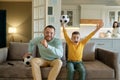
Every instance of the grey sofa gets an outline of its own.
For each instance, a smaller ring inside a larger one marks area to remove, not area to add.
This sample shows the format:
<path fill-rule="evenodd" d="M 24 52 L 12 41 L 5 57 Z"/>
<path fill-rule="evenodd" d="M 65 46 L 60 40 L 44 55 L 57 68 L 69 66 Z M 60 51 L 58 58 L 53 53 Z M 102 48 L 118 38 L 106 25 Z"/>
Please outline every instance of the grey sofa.
<path fill-rule="evenodd" d="M 84 49 L 83 60 L 86 70 L 87 74 L 86 76 L 86 80 L 119 80 L 118 77 L 119 76 L 118 71 L 118 64 L 119 66 L 118 57 L 118 53 L 112 52 L 110 51 L 97 48 L 95 48 L 95 44 L 93 43 L 87 43 L 87 44 Z M 22 60 L 23 60 L 22 58 L 24 54 L 25 53 L 27 52 L 28 44 L 29 43 L 24 43 L 12 42 L 9 44 L 9 48 L 1 48 L 0 51 L 0 80 L 33 80 L 32 77 L 31 67 L 29 66 L 24 65 Z M 63 66 L 60 73 L 59 74 L 57 80 L 66 80 L 67 71 L 66 70 L 66 61 L 67 47 L 65 42 L 63 42 L 64 54 L 64 55 L 62 59 L 63 63 Z M 43 80 L 46 80 L 50 69 L 52 67 L 44 67 L 46 68 L 41 68 L 42 72 Z M 38 55 L 38 52 L 36 47 L 34 50 L 34 56 L 37 57 L 41 55 Z M 78 78 L 78 74 L 79 73 L 75 72 L 75 79 L 73 80 L 77 80 Z"/>

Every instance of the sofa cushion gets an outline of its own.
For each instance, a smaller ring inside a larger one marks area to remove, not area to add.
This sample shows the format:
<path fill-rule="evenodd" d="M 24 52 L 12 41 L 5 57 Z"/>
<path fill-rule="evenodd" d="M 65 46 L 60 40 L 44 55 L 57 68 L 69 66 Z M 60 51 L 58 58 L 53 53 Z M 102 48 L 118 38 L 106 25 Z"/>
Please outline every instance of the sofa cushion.
<path fill-rule="evenodd" d="M 23 61 L 8 61 L 4 63 L 1 64 L 3 65 L 0 65 L 0 72 L 3 72 L 1 73 L 0 74 L 0 78 L 5 77 L 3 78 L 32 78 L 32 72 L 31 67 L 27 66 L 23 64 Z M 9 63 L 13 65 L 11 65 L 7 64 Z M 23 79 L 21 79 L 21 80 L 22 80 Z"/>
<path fill-rule="evenodd" d="M 90 43 L 90 42 L 86 44 L 83 51 L 83 61 L 91 61 L 95 60 L 95 44 L 94 43 Z"/>
<path fill-rule="evenodd" d="M 99 80 L 106 79 L 114 79 L 115 78 L 114 69 L 111 68 L 101 62 L 97 60 L 93 61 L 85 61 L 84 63 L 86 70 L 86 78 L 88 79 L 92 79 L 90 80 L 95 79 L 101 79 Z M 62 80 L 62 78 L 64 79 L 68 78 L 67 77 L 67 70 L 66 66 L 62 66 L 62 67 L 58 76 L 58 78 L 61 78 L 61 79 Z M 44 67 L 46 68 L 41 68 L 42 77 L 45 78 L 47 78 L 50 70 L 52 68 L 50 67 Z M 78 80 L 79 76 L 79 74 L 76 70 L 75 75 L 75 77 L 73 77 L 77 80 Z"/>
<path fill-rule="evenodd" d="M 22 61 L 10 61 L 6 62 L 1 65 L 0 66 L 0 72 L 3 72 L 1 73 L 0 73 L 0 77 L 9 78 L 32 78 L 32 72 L 31 67 L 25 66 Z M 96 61 L 85 61 L 84 63 L 86 70 L 87 75 L 86 76 L 87 79 L 92 79 L 90 80 L 95 79 L 102 79 L 100 80 L 105 79 L 114 79 L 115 77 L 114 69 L 111 68 L 99 61 L 95 60 Z M 50 70 L 52 68 L 50 67 L 41 67 L 41 71 L 42 75 L 43 78 L 47 78 Z M 67 75 L 67 71 L 65 66 L 63 66 L 60 71 L 60 74 L 59 72 L 58 78 L 62 78 L 66 79 Z M 77 80 L 79 76 L 78 72 L 75 72 L 75 77 Z M 9 65 L 8 63 L 12 63 L 14 65 Z"/>
<path fill-rule="evenodd" d="M 7 58 L 8 48 L 0 48 L 0 63 L 1 63 L 5 62 Z"/>
<path fill-rule="evenodd" d="M 87 78 L 90 79 L 99 79 L 97 78 L 101 79 L 104 78 L 105 79 L 109 78 L 110 79 L 114 79 L 115 78 L 115 74 L 114 71 L 115 73 L 114 69 L 113 69 L 108 66 L 97 60 L 93 61 L 85 61 L 84 63 L 87 73 Z"/>
<path fill-rule="evenodd" d="M 22 60 L 23 59 L 23 55 L 27 52 L 28 52 L 28 43 L 24 43 L 16 42 L 12 42 L 9 44 L 8 55 L 8 59 L 11 60 Z"/>

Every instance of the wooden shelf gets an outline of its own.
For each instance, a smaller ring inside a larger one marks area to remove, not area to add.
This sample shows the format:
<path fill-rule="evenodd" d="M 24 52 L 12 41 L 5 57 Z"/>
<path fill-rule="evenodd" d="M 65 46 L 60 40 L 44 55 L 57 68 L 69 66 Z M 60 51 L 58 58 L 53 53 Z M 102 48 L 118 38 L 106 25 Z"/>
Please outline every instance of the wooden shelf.
<path fill-rule="evenodd" d="M 102 19 L 80 19 L 80 24 L 98 24 L 102 23 Z"/>

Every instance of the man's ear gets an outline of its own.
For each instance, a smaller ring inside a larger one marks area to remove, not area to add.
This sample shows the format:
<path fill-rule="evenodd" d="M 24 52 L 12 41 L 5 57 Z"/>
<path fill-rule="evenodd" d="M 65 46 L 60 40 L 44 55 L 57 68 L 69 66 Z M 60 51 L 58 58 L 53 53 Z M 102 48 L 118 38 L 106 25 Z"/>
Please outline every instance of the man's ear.
<path fill-rule="evenodd" d="M 54 37 L 56 33 L 56 32 L 55 30 L 54 33 Z"/>

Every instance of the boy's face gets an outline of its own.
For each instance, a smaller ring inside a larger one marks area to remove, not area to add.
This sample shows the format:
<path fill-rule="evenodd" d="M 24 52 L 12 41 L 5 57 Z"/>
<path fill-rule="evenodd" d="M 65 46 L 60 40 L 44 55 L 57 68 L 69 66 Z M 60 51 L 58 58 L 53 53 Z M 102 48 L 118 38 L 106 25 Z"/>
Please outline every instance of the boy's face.
<path fill-rule="evenodd" d="M 80 40 L 80 35 L 78 34 L 73 34 L 71 39 L 73 43 L 78 43 Z"/>

